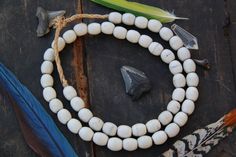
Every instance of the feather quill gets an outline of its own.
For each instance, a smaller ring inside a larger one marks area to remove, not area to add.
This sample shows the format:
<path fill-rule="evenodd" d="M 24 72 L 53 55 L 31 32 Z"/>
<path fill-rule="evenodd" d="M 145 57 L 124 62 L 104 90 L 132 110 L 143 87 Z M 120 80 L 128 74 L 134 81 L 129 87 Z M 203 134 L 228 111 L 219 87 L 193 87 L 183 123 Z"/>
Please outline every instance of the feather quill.
<path fill-rule="evenodd" d="M 70 144 L 57 127 L 50 116 L 47 113 L 39 102 L 26 87 L 19 82 L 16 78 L 4 65 L 0 63 L 0 87 L 2 92 L 6 93 L 9 97 L 15 111 L 21 128 L 24 136 L 27 143 L 39 156 L 48 157 L 77 157 L 77 155 Z"/>

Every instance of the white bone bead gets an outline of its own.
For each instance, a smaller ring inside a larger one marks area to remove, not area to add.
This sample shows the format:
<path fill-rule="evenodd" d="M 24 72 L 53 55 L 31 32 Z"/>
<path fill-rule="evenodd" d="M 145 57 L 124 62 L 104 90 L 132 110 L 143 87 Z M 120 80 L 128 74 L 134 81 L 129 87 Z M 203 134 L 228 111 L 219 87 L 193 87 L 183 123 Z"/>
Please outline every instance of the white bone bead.
<path fill-rule="evenodd" d="M 192 101 L 196 101 L 198 99 L 199 93 L 197 88 L 195 87 L 188 87 L 186 91 L 186 98 L 192 100 Z"/>
<path fill-rule="evenodd" d="M 152 19 L 148 21 L 148 29 L 153 32 L 158 33 L 160 30 L 162 26 L 161 22 L 157 20 L 153 19 Z"/>
<path fill-rule="evenodd" d="M 47 74 L 43 74 L 41 77 L 40 82 L 42 87 L 44 88 L 48 87 L 52 87 L 54 82 L 53 77 L 51 75 Z"/>
<path fill-rule="evenodd" d="M 161 126 L 160 122 L 158 121 L 160 120 L 154 119 L 150 120 L 146 123 L 147 132 L 148 131 L 149 133 L 153 133 L 159 130 L 160 130 Z"/>
<path fill-rule="evenodd" d="M 181 106 L 180 103 L 174 100 L 173 100 L 169 102 L 167 106 L 167 110 L 174 114 L 175 114 L 179 111 Z"/>
<path fill-rule="evenodd" d="M 199 82 L 199 78 L 197 74 L 195 73 L 188 73 L 186 77 L 187 85 L 189 86 L 193 86 L 194 87 L 198 86 Z"/>
<path fill-rule="evenodd" d="M 185 87 L 186 84 L 186 80 L 184 75 L 180 73 L 176 74 L 173 76 L 173 83 L 176 88 Z"/>
<path fill-rule="evenodd" d="M 49 106 L 50 110 L 54 113 L 56 113 L 63 108 L 63 104 L 59 99 L 55 98 L 56 99 L 52 99 L 49 103 Z"/>
<path fill-rule="evenodd" d="M 141 123 L 138 123 L 132 126 L 132 134 L 135 136 L 142 136 L 146 134 L 147 130 L 145 125 Z"/>
<path fill-rule="evenodd" d="M 164 48 L 163 47 L 160 43 L 156 42 L 152 42 L 149 46 L 148 48 L 150 53 L 156 56 L 160 56 L 160 55 Z"/>
<path fill-rule="evenodd" d="M 195 62 L 191 59 L 188 59 L 184 61 L 183 66 L 185 72 L 188 73 L 195 72 L 196 70 L 196 66 Z"/>
<path fill-rule="evenodd" d="M 73 118 L 69 120 L 67 124 L 68 129 L 72 132 L 72 133 L 77 134 L 82 127 L 82 124 L 80 123 L 81 122 L 76 119 Z"/>
<path fill-rule="evenodd" d="M 155 145 L 159 145 L 163 144 L 167 141 L 168 137 L 166 133 L 163 131 L 159 131 L 155 133 L 152 135 L 152 138 Z"/>
<path fill-rule="evenodd" d="M 53 62 L 55 58 L 54 54 L 54 50 L 51 48 L 49 48 L 45 51 L 44 56 L 44 60 Z"/>
<path fill-rule="evenodd" d="M 170 123 L 172 124 L 167 125 L 165 129 L 165 131 L 169 138 L 173 138 L 173 137 L 177 136 L 180 131 L 180 127 L 176 124 L 174 123 Z"/>
<path fill-rule="evenodd" d="M 66 86 L 65 88 L 64 86 L 63 93 L 64 97 L 68 100 L 70 101 L 72 99 L 77 96 L 77 93 L 75 89 L 73 88 L 75 87 L 70 86 Z"/>
<path fill-rule="evenodd" d="M 58 50 L 59 52 L 63 50 L 65 46 L 65 42 L 63 38 L 61 37 L 59 37 L 58 40 Z M 54 50 L 54 45 L 55 41 L 53 41 L 51 45 L 51 46 Z"/>
<path fill-rule="evenodd" d="M 73 109 L 74 110 L 78 112 L 79 110 L 85 107 L 85 104 L 83 100 L 79 97 L 74 97 L 70 102 L 71 106 Z"/>
<path fill-rule="evenodd" d="M 187 122 L 188 118 L 187 114 L 186 114 L 183 112 L 179 112 L 175 115 L 174 120 L 174 122 L 180 126 L 180 127 L 184 126 Z"/>
<path fill-rule="evenodd" d="M 169 41 L 169 43 L 172 49 L 177 50 L 183 46 L 183 41 L 177 36 L 173 36 Z"/>
<path fill-rule="evenodd" d="M 92 117 L 89 121 L 89 124 L 90 128 L 91 128 L 96 131 L 100 131 L 102 128 L 104 123 L 100 118 L 96 117 Z"/>
<path fill-rule="evenodd" d="M 170 72 L 174 75 L 180 73 L 182 73 L 183 69 L 183 68 L 180 62 L 176 60 L 172 60 L 174 61 L 170 62 L 169 67 Z"/>
<path fill-rule="evenodd" d="M 138 143 L 136 139 L 132 138 L 127 138 L 123 140 L 123 146 L 124 150 L 131 151 L 133 151 L 137 149 L 138 147 Z"/>
<path fill-rule="evenodd" d="M 172 99 L 177 101 L 182 102 L 184 100 L 185 96 L 185 90 L 182 88 L 177 88 L 173 91 L 172 95 Z"/>
<path fill-rule="evenodd" d="M 98 23 L 90 23 L 88 26 L 88 33 L 91 35 L 97 35 L 101 33 L 101 25 Z"/>
<path fill-rule="evenodd" d="M 120 13 L 116 12 L 111 12 L 109 15 L 108 20 L 113 23 L 116 24 L 117 24 L 121 23 L 122 19 L 122 15 Z"/>
<path fill-rule="evenodd" d="M 142 16 L 138 16 L 137 18 L 136 16 L 135 22 L 135 26 L 138 28 L 143 29 L 147 28 L 148 23 L 148 19 Z"/>
<path fill-rule="evenodd" d="M 89 121 L 93 116 L 92 112 L 88 109 L 86 108 L 81 109 L 78 113 L 78 116 L 82 121 L 86 123 L 89 122 Z"/>
<path fill-rule="evenodd" d="M 111 34 L 112 34 L 115 27 L 115 25 L 113 23 L 109 22 L 103 22 L 101 25 L 101 29 L 102 33 L 110 35 Z"/>
<path fill-rule="evenodd" d="M 142 136 L 137 139 L 138 143 L 138 147 L 142 149 L 146 149 L 151 147 L 153 143 L 152 140 L 153 139 L 149 136 Z"/>
<path fill-rule="evenodd" d="M 126 13 L 122 15 L 122 23 L 126 24 L 127 25 L 134 25 L 135 20 L 135 16 L 133 14 L 129 13 Z"/>
<path fill-rule="evenodd" d="M 161 38 L 166 41 L 169 41 L 170 39 L 173 35 L 173 34 L 172 30 L 166 27 L 162 27 L 159 32 Z"/>
<path fill-rule="evenodd" d="M 191 115 L 193 112 L 195 108 L 194 102 L 190 100 L 186 99 L 188 100 L 185 100 L 182 104 L 182 108 L 181 108 L 183 112 L 184 112 L 189 115 Z"/>
<path fill-rule="evenodd" d="M 82 127 L 79 131 L 79 135 L 82 140 L 87 141 L 91 141 L 93 137 L 94 133 L 91 128 L 87 127 Z"/>
<path fill-rule="evenodd" d="M 48 87 L 44 88 L 43 92 L 43 96 L 46 101 L 48 102 L 53 99 L 56 98 L 57 94 L 56 96 L 56 91 L 51 87 Z"/>
<path fill-rule="evenodd" d="M 66 109 L 60 109 L 62 110 L 58 111 L 57 115 L 58 119 L 62 124 L 66 124 L 72 117 L 70 112 Z"/>
<path fill-rule="evenodd" d="M 117 130 L 117 135 L 122 138 L 127 138 L 131 137 L 132 133 L 132 131 L 131 127 L 130 127 L 126 125 L 120 125 Z"/>
<path fill-rule="evenodd" d="M 64 31 L 63 38 L 67 44 L 73 43 L 76 39 L 77 37 L 76 33 L 72 30 L 67 30 L 65 33 Z"/>
<path fill-rule="evenodd" d="M 41 66 L 41 73 L 44 74 L 51 74 L 53 71 L 53 66 L 52 62 L 48 61 L 44 61 Z"/>
<path fill-rule="evenodd" d="M 109 139 L 107 145 L 108 149 L 112 150 L 113 151 L 120 151 L 122 148 L 122 140 L 121 139 L 116 137 L 113 137 Z"/>
<path fill-rule="evenodd" d="M 117 126 L 114 124 L 110 122 L 105 122 L 107 123 L 104 123 L 102 130 L 103 132 L 110 136 L 112 136 L 116 135 L 117 130 Z"/>
<path fill-rule="evenodd" d="M 191 54 L 189 50 L 185 47 L 183 47 L 179 49 L 178 48 L 177 55 L 179 59 L 179 60 L 184 61 L 190 58 L 191 58 Z"/>
<path fill-rule="evenodd" d="M 163 113 L 162 111 L 158 117 L 158 119 L 163 126 L 164 124 L 164 126 L 168 124 L 172 121 L 173 117 L 173 115 L 168 111 L 163 111 Z"/>
<path fill-rule="evenodd" d="M 129 30 L 127 33 L 126 38 L 129 42 L 134 43 L 138 43 L 140 36 L 141 36 L 139 32 L 134 30 Z"/>
<path fill-rule="evenodd" d="M 86 35 L 88 31 L 87 24 L 83 23 L 78 23 L 80 24 L 76 24 L 73 29 L 75 32 L 77 36 L 81 36 Z"/>
<path fill-rule="evenodd" d="M 100 132 L 96 132 L 93 137 L 93 142 L 96 144 L 100 146 L 105 146 L 107 143 L 109 138 L 108 137 L 106 134 Z"/>
<path fill-rule="evenodd" d="M 162 61 L 168 64 L 175 59 L 175 55 L 174 54 L 171 50 L 167 49 L 166 49 L 162 51 L 161 56 Z"/>
<path fill-rule="evenodd" d="M 139 45 L 145 48 L 148 48 L 149 46 L 152 42 L 153 41 L 152 38 L 147 35 L 141 35 L 139 39 Z"/>
<path fill-rule="evenodd" d="M 127 34 L 127 29 L 123 27 L 119 26 L 116 26 L 114 29 L 113 34 L 115 38 L 120 39 L 125 39 Z"/>

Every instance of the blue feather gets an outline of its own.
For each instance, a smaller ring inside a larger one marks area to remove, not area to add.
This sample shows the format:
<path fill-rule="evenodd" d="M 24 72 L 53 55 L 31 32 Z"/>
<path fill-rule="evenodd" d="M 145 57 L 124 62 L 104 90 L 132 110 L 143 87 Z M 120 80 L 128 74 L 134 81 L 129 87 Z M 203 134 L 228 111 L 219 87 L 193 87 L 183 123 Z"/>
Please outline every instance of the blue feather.
<path fill-rule="evenodd" d="M 16 78 L 4 65 L 0 63 L 0 85 L 14 101 L 17 107 L 18 107 L 24 118 L 27 122 L 27 126 L 29 126 L 35 136 L 41 143 L 48 150 L 52 156 L 59 157 L 77 157 L 77 155 L 70 144 L 57 127 L 50 116 L 49 116 L 45 110 L 39 102 L 26 87 L 19 82 Z M 38 155 L 44 156 L 42 153 Z M 30 139 L 33 140 L 35 139 Z"/>

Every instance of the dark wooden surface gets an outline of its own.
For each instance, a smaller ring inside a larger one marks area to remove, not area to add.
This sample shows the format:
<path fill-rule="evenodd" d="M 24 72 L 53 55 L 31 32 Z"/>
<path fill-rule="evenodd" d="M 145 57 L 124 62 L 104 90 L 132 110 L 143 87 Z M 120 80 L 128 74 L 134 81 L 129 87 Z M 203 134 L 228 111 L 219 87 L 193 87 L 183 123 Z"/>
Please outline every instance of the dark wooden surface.
<path fill-rule="evenodd" d="M 44 50 L 49 47 L 53 37 L 53 32 L 42 38 L 37 38 L 35 32 L 37 24 L 35 13 L 37 6 L 41 6 L 50 10 L 66 9 L 67 16 L 72 15 L 77 12 L 92 13 L 108 13 L 112 10 L 94 4 L 87 0 L 69 0 L 65 1 L 53 0 L 49 1 L 39 0 L 35 1 L 31 0 L 0 0 L 0 61 L 12 70 L 16 75 L 32 92 L 40 101 L 48 112 L 53 118 L 60 129 L 68 139 L 80 156 L 85 157 L 95 156 L 99 157 L 108 156 L 157 156 L 167 149 L 176 140 L 216 120 L 235 107 L 236 87 L 236 48 L 235 44 L 236 40 L 236 2 L 233 0 L 200 0 L 196 1 L 180 0 L 175 1 L 167 0 L 151 0 L 147 1 L 141 0 L 136 1 L 175 11 L 179 16 L 190 17 L 189 21 L 177 21 L 175 22 L 196 35 L 199 41 L 200 51 L 192 51 L 193 58 L 206 58 L 210 61 L 211 67 L 211 71 L 206 71 L 198 67 L 197 72 L 200 78 L 200 87 L 199 85 L 200 97 L 196 104 L 196 109 L 194 113 L 190 118 L 187 125 L 182 128 L 180 134 L 175 138 L 170 140 L 162 146 L 155 146 L 146 150 L 138 150 L 134 152 L 112 152 L 104 147 L 99 147 L 89 143 L 81 141 L 78 135 L 73 135 L 68 131 L 66 127 L 58 123 L 55 115 L 50 112 L 47 104 L 42 97 L 42 89 L 39 83 L 40 75 L 40 67 Z M 146 49 L 141 48 L 137 45 L 129 43 L 123 40 L 114 39 L 112 36 L 100 35 L 98 36 L 87 36 L 77 41 L 75 45 L 68 45 L 61 55 L 63 65 L 67 77 L 70 83 L 79 89 L 78 65 L 79 61 L 78 56 L 84 53 L 84 61 L 88 78 L 89 88 L 90 106 L 96 116 L 100 117 L 106 121 L 111 121 L 117 124 L 126 124 L 130 125 L 140 122 L 145 122 L 150 119 L 155 117 L 166 108 L 166 105 L 170 99 L 173 88 L 171 75 L 166 65 L 160 61 L 160 59 L 150 55 Z M 1 94 L 0 99 L 0 157 L 18 157 L 35 156 L 34 154 L 25 143 L 21 133 L 13 110 L 6 99 Z M 121 65 L 128 65 L 133 66 L 145 72 L 152 82 L 153 90 L 136 102 L 131 101 L 130 97 L 125 94 L 123 82 L 120 72 Z M 236 157 L 236 135 L 235 133 L 219 144 L 219 145 L 206 156 L 210 157 Z M 150 35 L 156 40 L 168 47 L 157 35 L 146 31 L 140 30 L 142 33 Z M 57 78 L 56 85 L 57 90 L 62 92 L 62 88 Z M 231 23 L 225 26 L 227 15 L 229 15 Z M 62 98 L 62 93 L 59 92 L 59 97 Z M 56 71 L 53 75 L 58 78 Z M 93 20 L 84 20 L 87 22 Z"/>

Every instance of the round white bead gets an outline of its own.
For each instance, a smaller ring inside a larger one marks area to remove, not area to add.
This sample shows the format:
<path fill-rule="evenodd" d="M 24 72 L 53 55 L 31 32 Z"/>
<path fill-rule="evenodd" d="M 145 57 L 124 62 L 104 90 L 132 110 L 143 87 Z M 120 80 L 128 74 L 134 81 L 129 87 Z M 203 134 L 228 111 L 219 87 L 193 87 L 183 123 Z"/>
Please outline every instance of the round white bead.
<path fill-rule="evenodd" d="M 171 50 L 167 49 L 166 49 L 162 51 L 161 56 L 162 61 L 168 64 L 175 59 L 175 55 L 174 54 Z"/>
<path fill-rule="evenodd" d="M 180 127 L 184 126 L 187 122 L 188 118 L 187 114 L 186 114 L 183 112 L 179 112 L 175 115 L 174 120 L 174 122 L 180 126 Z"/>
<path fill-rule="evenodd" d="M 190 52 L 186 47 L 183 47 L 179 49 L 178 48 L 177 55 L 179 59 L 179 60 L 184 61 L 190 58 L 191 57 L 191 53 Z"/>
<path fill-rule="evenodd" d="M 113 23 L 109 22 L 103 22 L 101 25 L 101 29 L 102 33 L 110 35 L 111 34 L 112 34 L 115 27 L 115 25 Z"/>
<path fill-rule="evenodd" d="M 101 25 L 98 23 L 90 23 L 88 26 L 88 33 L 91 35 L 97 35 L 101 33 Z"/>
<path fill-rule="evenodd" d="M 134 43 L 138 43 L 140 36 L 141 36 L 139 32 L 134 30 L 129 30 L 127 33 L 126 38 L 129 42 Z"/>
<path fill-rule="evenodd" d="M 177 136 L 180 130 L 180 128 L 177 124 L 173 123 L 172 123 L 168 125 L 167 125 L 165 129 L 165 131 L 169 138 L 173 138 L 173 137 Z"/>
<path fill-rule="evenodd" d="M 70 112 L 66 109 L 60 109 L 62 110 L 58 111 L 57 115 L 58 119 L 62 124 L 66 124 L 72 117 Z"/>
<path fill-rule="evenodd" d="M 195 73 L 188 73 L 186 77 L 187 85 L 189 86 L 193 86 L 194 87 L 198 86 L 199 82 L 199 78 L 197 74 Z"/>
<path fill-rule="evenodd" d="M 173 34 L 172 30 L 166 27 L 162 27 L 159 32 L 161 38 L 166 41 L 170 40 L 170 39 L 173 35 Z"/>
<path fill-rule="evenodd" d="M 49 48 L 45 51 L 44 56 L 44 60 L 45 60 L 53 62 L 55 58 L 54 54 L 54 50 L 51 48 Z"/>
<path fill-rule="evenodd" d="M 152 38 L 147 35 L 141 35 L 139 39 L 139 45 L 145 48 L 148 48 L 149 46 L 152 42 L 153 41 Z"/>
<path fill-rule="evenodd" d="M 52 62 L 48 61 L 44 61 L 41 66 L 41 73 L 46 74 L 51 74 L 53 71 L 53 66 Z"/>
<path fill-rule="evenodd" d="M 137 18 L 136 16 L 135 22 L 135 26 L 138 28 L 143 29 L 147 28 L 148 23 L 148 19 L 142 16 L 138 16 Z"/>
<path fill-rule="evenodd" d="M 121 23 L 122 19 L 122 15 L 120 13 L 116 12 L 111 12 L 109 15 L 108 20 L 113 23 L 116 24 L 117 24 Z"/>
<path fill-rule="evenodd" d="M 142 149 L 146 149 L 151 147 L 153 143 L 152 142 L 152 138 L 149 136 L 142 136 L 137 139 L 138 143 L 138 147 Z"/>
<path fill-rule="evenodd" d="M 191 59 L 186 59 L 188 60 L 185 60 L 183 64 L 184 70 L 187 74 L 188 73 L 195 72 L 196 68 L 196 66 L 195 62 Z"/>
<path fill-rule="evenodd" d="M 104 123 L 100 118 L 96 117 L 92 117 L 89 121 L 89 124 L 90 128 L 91 128 L 96 131 L 100 131 L 102 128 Z"/>
<path fill-rule="evenodd" d="M 186 99 L 188 100 L 185 100 L 182 104 L 182 108 L 181 108 L 183 112 L 184 112 L 189 115 L 191 115 L 193 112 L 195 108 L 194 102 L 190 100 Z"/>
<path fill-rule="evenodd" d="M 53 99 L 56 98 L 57 94 L 56 96 L 56 91 L 51 87 L 48 87 L 44 88 L 43 92 L 43 96 L 46 101 L 48 102 Z"/>
<path fill-rule="evenodd" d="M 125 39 L 127 34 L 127 29 L 123 27 L 119 26 L 116 26 L 114 29 L 113 34 L 115 38 L 120 39 Z"/>
<path fill-rule="evenodd" d="M 149 133 L 153 133 L 159 130 L 160 130 L 161 126 L 160 122 L 158 121 L 160 120 L 154 119 L 150 120 L 146 123 L 147 132 L 148 131 Z"/>
<path fill-rule="evenodd" d="M 76 39 L 77 38 L 76 33 L 72 30 L 67 30 L 65 33 L 64 31 L 63 38 L 67 44 L 73 43 Z"/>
<path fill-rule="evenodd" d="M 185 96 L 185 90 L 182 88 L 177 88 L 173 91 L 172 95 L 172 99 L 177 101 L 182 102 L 184 100 Z"/>
<path fill-rule="evenodd" d="M 116 135 L 117 130 L 117 126 L 114 124 L 110 122 L 105 122 L 107 123 L 104 123 L 102 130 L 103 132 L 110 136 L 112 136 Z"/>
<path fill-rule="evenodd" d="M 92 112 L 88 109 L 86 108 L 82 108 L 84 109 L 81 109 L 78 113 L 79 118 L 84 122 L 87 122 L 85 123 L 89 122 L 89 121 L 93 116 Z"/>
<path fill-rule="evenodd" d="M 173 100 L 169 102 L 167 106 L 167 110 L 174 114 L 175 114 L 179 111 L 181 106 L 180 103 L 174 100 Z"/>
<path fill-rule="evenodd" d="M 76 24 L 73 29 L 75 32 L 77 36 L 81 36 L 86 35 L 88 31 L 87 24 L 83 23 L 78 23 L 80 24 Z"/>
<path fill-rule="evenodd" d="M 170 62 L 169 67 L 170 72 L 174 75 L 180 73 L 182 73 L 183 69 L 183 68 L 180 62 L 176 60 L 172 60 L 174 61 Z"/>
<path fill-rule="evenodd" d="M 156 42 L 152 42 L 149 46 L 148 48 L 150 53 L 156 56 L 159 56 L 163 50 L 164 48 L 163 47 L 160 43 Z"/>
<path fill-rule="evenodd" d="M 63 38 L 61 37 L 59 37 L 58 40 L 58 50 L 59 52 L 63 50 L 65 46 L 65 42 Z M 53 41 L 51 45 L 51 46 L 54 50 L 54 45 L 55 41 Z"/>
<path fill-rule="evenodd" d="M 164 126 L 168 124 L 172 121 L 173 117 L 173 115 L 168 111 L 163 111 L 163 113 L 162 111 L 158 117 L 158 119 L 163 126 L 164 124 Z"/>
<path fill-rule="evenodd" d="M 132 138 L 127 138 L 123 140 L 123 146 L 124 150 L 131 151 L 133 151 L 137 149 L 138 145 L 138 143 L 136 139 Z"/>
<path fill-rule="evenodd" d="M 49 103 L 49 106 L 50 110 L 54 113 L 56 113 L 63 108 L 63 104 L 59 99 L 55 98 L 56 99 L 52 99 Z"/>
<path fill-rule="evenodd" d="M 100 132 L 96 132 L 93 137 L 93 142 L 96 144 L 100 146 L 105 146 L 107 143 L 109 138 L 108 137 L 106 134 Z"/>
<path fill-rule="evenodd" d="M 79 97 L 74 97 L 70 102 L 71 106 L 73 109 L 74 110 L 78 112 L 79 110 L 85 107 L 85 104 L 83 100 Z"/>
<path fill-rule="evenodd" d="M 72 99 L 77 96 L 77 93 L 75 89 L 73 88 L 75 87 L 70 86 L 66 86 L 65 88 L 64 86 L 63 93 L 64 97 L 68 100 L 70 101 Z"/>
<path fill-rule="evenodd" d="M 93 137 L 94 133 L 91 128 L 87 127 L 82 127 L 79 131 L 79 136 L 80 136 L 82 140 L 87 141 L 91 141 Z"/>
<path fill-rule="evenodd" d="M 167 135 L 164 131 L 159 131 L 155 133 L 152 135 L 152 138 L 155 144 L 158 145 L 164 144 L 167 140 L 168 136 Z"/>
<path fill-rule="evenodd" d="M 109 139 L 107 145 L 108 149 L 112 150 L 113 151 L 120 151 L 122 148 L 122 140 L 121 139 L 116 137 L 113 137 Z"/>
<path fill-rule="evenodd" d="M 186 83 L 186 80 L 184 75 L 179 73 L 177 75 L 176 73 L 173 77 L 173 83 L 176 88 L 185 87 Z"/>
<path fill-rule="evenodd" d="M 80 123 L 81 122 L 76 119 L 73 118 L 69 120 L 67 124 L 68 129 L 72 132 L 72 133 L 77 134 L 82 127 L 82 124 Z"/>
<path fill-rule="evenodd" d="M 44 74 L 44 76 L 43 74 L 40 80 L 41 86 L 44 88 L 48 87 L 52 87 L 54 82 L 53 77 L 52 76 L 48 74 Z"/>
<path fill-rule="evenodd" d="M 135 16 L 133 14 L 129 13 L 126 13 L 122 15 L 122 23 L 126 24 L 127 25 L 134 25 L 135 20 Z"/>
<path fill-rule="evenodd" d="M 141 136 L 146 134 L 147 130 L 145 125 L 141 123 L 138 123 L 132 126 L 132 134 L 135 136 Z"/>
<path fill-rule="evenodd" d="M 126 125 L 120 125 L 117 130 L 117 135 L 122 138 L 127 138 L 131 137 L 132 133 L 132 131 L 131 127 L 130 127 Z"/>
<path fill-rule="evenodd" d="M 153 19 L 151 19 L 150 21 L 149 19 L 148 25 L 148 29 L 153 32 L 158 33 L 160 30 L 162 26 L 161 22 L 157 20 Z"/>
<path fill-rule="evenodd" d="M 195 87 L 188 87 L 186 91 L 186 98 L 192 100 L 192 101 L 196 101 L 198 99 L 199 93 L 197 88 Z"/>
<path fill-rule="evenodd" d="M 173 36 L 169 41 L 169 43 L 172 49 L 177 50 L 183 46 L 183 41 L 177 36 Z"/>

